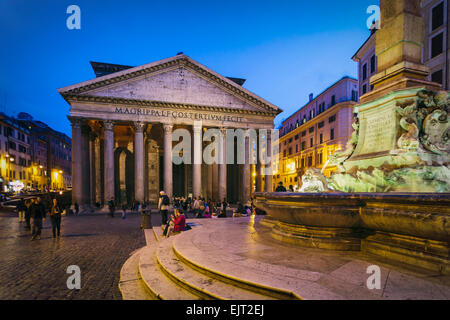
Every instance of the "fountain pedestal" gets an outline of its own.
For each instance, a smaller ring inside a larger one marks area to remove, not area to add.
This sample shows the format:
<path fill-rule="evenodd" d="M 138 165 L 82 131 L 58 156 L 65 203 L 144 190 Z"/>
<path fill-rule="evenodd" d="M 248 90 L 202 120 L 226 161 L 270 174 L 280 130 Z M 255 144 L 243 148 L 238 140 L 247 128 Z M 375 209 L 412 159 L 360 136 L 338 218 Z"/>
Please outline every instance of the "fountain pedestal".
<path fill-rule="evenodd" d="M 450 194 L 380 193 L 257 193 L 255 203 L 257 208 L 265 211 L 268 216 L 260 222 L 271 227 L 271 237 L 283 242 L 324 249 L 351 251 L 358 251 L 379 256 L 388 260 L 428 269 L 440 274 L 450 274 Z"/>

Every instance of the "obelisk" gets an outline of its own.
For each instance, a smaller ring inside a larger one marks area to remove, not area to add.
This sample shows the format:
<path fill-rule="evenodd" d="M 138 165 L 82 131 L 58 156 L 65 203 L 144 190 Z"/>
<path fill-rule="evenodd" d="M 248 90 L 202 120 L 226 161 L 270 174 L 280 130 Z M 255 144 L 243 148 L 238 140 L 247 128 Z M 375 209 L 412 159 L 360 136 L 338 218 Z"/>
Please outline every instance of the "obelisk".
<path fill-rule="evenodd" d="M 436 91 L 442 89 L 439 84 L 424 80 L 429 73 L 429 69 L 421 63 L 421 53 L 425 35 L 424 24 L 420 9 L 420 0 L 380 0 L 380 12 L 381 28 L 376 33 L 376 53 L 378 61 L 378 66 L 377 73 L 370 79 L 370 83 L 374 86 L 374 90 L 361 97 L 360 102 L 365 103 L 383 96 L 395 90 L 417 87 L 424 87 L 428 89 Z"/>

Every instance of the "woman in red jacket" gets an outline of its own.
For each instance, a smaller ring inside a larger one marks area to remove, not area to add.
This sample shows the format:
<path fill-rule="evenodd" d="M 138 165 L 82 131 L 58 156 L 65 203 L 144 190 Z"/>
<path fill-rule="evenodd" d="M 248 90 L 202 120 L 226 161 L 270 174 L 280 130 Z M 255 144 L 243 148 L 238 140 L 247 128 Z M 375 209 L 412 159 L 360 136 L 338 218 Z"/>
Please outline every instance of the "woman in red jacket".
<path fill-rule="evenodd" d="M 181 209 L 177 207 L 174 211 L 175 216 L 172 216 L 170 225 L 169 229 L 167 233 L 167 237 L 168 237 L 173 233 L 178 233 L 185 230 L 186 220 L 184 215 Z"/>

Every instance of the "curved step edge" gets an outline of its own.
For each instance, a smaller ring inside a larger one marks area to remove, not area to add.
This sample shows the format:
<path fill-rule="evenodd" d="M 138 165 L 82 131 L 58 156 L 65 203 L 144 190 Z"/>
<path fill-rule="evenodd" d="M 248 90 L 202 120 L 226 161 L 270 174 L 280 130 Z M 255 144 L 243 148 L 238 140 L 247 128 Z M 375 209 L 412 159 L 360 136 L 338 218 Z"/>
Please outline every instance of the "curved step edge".
<path fill-rule="evenodd" d="M 141 248 L 132 253 L 123 265 L 120 272 L 120 276 L 118 286 L 123 300 L 151 300 L 153 297 L 149 293 L 143 281 L 138 269 L 139 259 Z"/>
<path fill-rule="evenodd" d="M 180 250 L 176 246 L 176 242 L 173 242 L 173 249 L 177 257 L 184 263 L 188 265 L 192 268 L 197 271 L 205 274 L 210 277 L 232 285 L 244 288 L 253 292 L 269 296 L 276 299 L 287 300 L 305 300 L 296 293 L 291 291 L 270 286 L 254 282 L 249 280 L 236 277 L 232 275 L 226 274 L 208 267 L 200 264 L 188 258 L 181 254 Z"/>
<path fill-rule="evenodd" d="M 144 247 L 139 258 L 139 272 L 145 285 L 155 300 L 197 300 L 200 298 L 181 288 L 177 287 L 176 283 L 172 282 L 161 269 L 156 260 L 156 246 L 148 246 Z"/>

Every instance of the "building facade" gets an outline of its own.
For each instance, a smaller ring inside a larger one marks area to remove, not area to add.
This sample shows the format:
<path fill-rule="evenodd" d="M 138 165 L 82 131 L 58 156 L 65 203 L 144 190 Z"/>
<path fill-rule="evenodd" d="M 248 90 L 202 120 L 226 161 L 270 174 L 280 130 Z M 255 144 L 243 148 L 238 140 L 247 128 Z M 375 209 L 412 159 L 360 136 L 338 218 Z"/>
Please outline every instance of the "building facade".
<path fill-rule="evenodd" d="M 281 182 L 287 188 L 291 186 L 296 192 L 302 184 L 301 178 L 308 168 L 324 168 L 330 156 L 337 150 L 343 150 L 352 133 L 353 109 L 358 100 L 358 80 L 348 77 L 344 77 L 325 90 L 315 98 L 310 95 L 309 102 L 288 118 L 283 121 L 280 131 L 278 164 L 276 162 L 273 180 L 274 186 Z M 330 176 L 337 168 L 328 165 L 324 170 L 325 176 Z"/>
<path fill-rule="evenodd" d="M 450 61 L 450 51 L 449 40 L 450 24 L 448 23 L 448 19 L 450 11 L 449 2 L 448 0 L 422 0 L 422 17 L 424 18 L 425 28 L 425 39 L 422 52 L 422 61 L 430 70 L 427 80 L 441 84 L 444 90 L 450 90 L 450 73 L 449 69 Z"/>
<path fill-rule="evenodd" d="M 68 189 L 72 186 L 71 177 L 71 139 L 66 135 L 53 129 L 43 122 L 36 120 L 29 114 L 22 112 L 18 114 L 17 119 L 21 124 L 29 129 L 31 133 L 31 151 L 33 165 L 36 169 L 44 178 L 40 179 L 35 189 L 46 191 L 52 190 L 56 191 Z"/>
<path fill-rule="evenodd" d="M 212 141 L 204 137 L 206 129 L 216 129 L 220 133 L 218 158 L 225 155 L 226 137 L 231 129 L 273 129 L 273 118 L 282 111 L 272 104 L 243 88 L 241 79 L 223 77 L 185 55 L 181 53 L 173 57 L 137 67 L 132 67 L 99 63 L 91 63 L 97 75 L 96 79 L 59 89 L 60 93 L 71 106 L 69 119 L 72 123 L 73 202 L 82 205 L 105 204 L 112 198 L 118 203 L 137 201 L 157 202 L 159 190 L 164 190 L 169 197 L 182 196 L 202 197 L 215 200 L 227 199 L 232 202 L 240 201 L 245 202 L 250 198 L 251 168 L 248 161 L 243 164 L 231 164 L 221 161 L 208 164 L 203 161 L 202 152 Z M 189 132 L 191 139 L 187 142 L 192 154 L 192 163 L 173 163 L 172 150 L 179 138 L 174 133 L 178 128 Z M 246 152 L 252 148 L 246 137 L 245 146 Z M 269 182 L 266 189 L 271 191 L 271 175 L 266 177 Z"/>
<path fill-rule="evenodd" d="M 64 190 L 71 187 L 71 139 L 64 134 L 54 130 L 44 123 L 34 120 L 28 113 L 19 113 L 17 118 L 10 117 L 4 114 L 0 114 L 0 185 L 1 191 L 8 192 L 17 192 L 23 189 L 26 190 L 45 191 L 54 190 Z"/>
<path fill-rule="evenodd" d="M 449 69 L 450 61 L 450 52 L 449 39 L 450 26 L 448 19 L 450 11 L 449 0 L 423 0 L 421 3 L 421 12 L 424 22 L 425 34 L 422 49 L 422 63 L 429 68 L 429 74 L 426 80 L 441 84 L 443 90 L 450 90 L 450 73 Z M 369 37 L 363 45 L 358 50 L 352 58 L 358 65 L 359 95 L 361 96 L 372 91 L 373 87 L 370 82 L 370 77 L 377 73 L 377 53 L 375 52 L 376 40 L 376 29 L 373 28 Z"/>
<path fill-rule="evenodd" d="M 32 169 L 32 164 L 31 155 L 32 151 L 31 146 L 31 134 L 30 130 L 15 119 L 0 113 L 0 187 L 2 192 L 14 192 L 26 188 L 31 189 L 36 178 Z"/>

